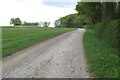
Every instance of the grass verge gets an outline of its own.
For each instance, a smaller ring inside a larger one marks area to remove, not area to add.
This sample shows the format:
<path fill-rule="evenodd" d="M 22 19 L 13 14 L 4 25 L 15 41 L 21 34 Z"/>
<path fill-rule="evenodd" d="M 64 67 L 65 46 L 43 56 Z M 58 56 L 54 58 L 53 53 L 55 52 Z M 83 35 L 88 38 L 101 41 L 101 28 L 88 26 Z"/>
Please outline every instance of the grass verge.
<path fill-rule="evenodd" d="M 68 32 L 76 29 L 74 28 L 43 28 L 39 29 L 3 29 L 2 32 L 2 57 L 4 57 L 13 53 L 29 46 L 36 43 L 44 40 L 54 36 L 58 35 L 62 33 Z"/>
<path fill-rule="evenodd" d="M 89 72 L 90 72 L 92 76 L 100 78 L 116 78 L 120 77 L 119 75 L 118 77 L 118 72 L 119 72 L 118 70 L 120 69 L 118 65 L 118 60 L 119 58 L 117 54 L 118 54 L 118 51 L 114 49 L 109 45 L 104 42 L 99 40 L 99 39 L 96 38 L 95 33 L 95 32 L 91 30 L 87 30 L 84 35 L 84 41 L 83 39 L 85 49 L 85 53 L 88 61 L 89 67 Z"/>

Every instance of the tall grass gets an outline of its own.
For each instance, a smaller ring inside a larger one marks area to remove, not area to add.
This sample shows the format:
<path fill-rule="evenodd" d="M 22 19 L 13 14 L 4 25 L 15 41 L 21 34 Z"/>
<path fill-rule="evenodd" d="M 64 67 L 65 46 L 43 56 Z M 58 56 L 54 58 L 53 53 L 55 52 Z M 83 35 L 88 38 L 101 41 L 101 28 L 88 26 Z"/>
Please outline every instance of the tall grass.
<path fill-rule="evenodd" d="M 91 30 L 87 30 L 84 35 L 83 41 L 84 41 L 85 52 L 88 62 L 89 66 L 89 70 L 91 74 L 93 77 L 102 78 L 116 78 L 120 77 L 118 73 L 120 69 L 120 67 L 118 63 L 119 61 L 119 56 L 116 54 L 120 54 L 119 52 L 112 48 L 112 46 L 103 41 L 98 39 L 96 36 L 96 35 L 95 31 Z"/>
<path fill-rule="evenodd" d="M 84 43 L 85 51 L 88 61 L 89 65 L 89 69 L 92 74 L 94 77 L 105 78 L 120 78 L 119 72 L 120 74 L 120 62 L 119 64 L 120 59 L 119 57 L 120 51 L 119 53 L 120 47 L 120 43 L 119 45 L 120 39 L 120 32 L 119 34 L 120 26 L 120 20 L 108 20 L 110 21 L 100 22 L 94 25 L 87 26 L 87 30 L 84 36 Z"/>

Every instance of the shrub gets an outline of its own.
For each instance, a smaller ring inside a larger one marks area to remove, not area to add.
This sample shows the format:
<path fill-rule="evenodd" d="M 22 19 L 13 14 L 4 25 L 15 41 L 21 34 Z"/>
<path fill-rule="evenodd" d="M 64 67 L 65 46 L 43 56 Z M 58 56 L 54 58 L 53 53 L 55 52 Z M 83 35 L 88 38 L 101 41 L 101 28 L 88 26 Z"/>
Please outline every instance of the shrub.
<path fill-rule="evenodd" d="M 96 24 L 94 27 L 94 29 L 98 38 L 105 41 L 114 47 L 120 48 L 118 43 L 120 34 L 118 31 L 118 30 L 120 26 L 120 20 L 111 20 L 109 21 L 101 22 Z"/>
<path fill-rule="evenodd" d="M 84 28 L 89 29 L 93 29 L 94 27 L 94 25 L 85 25 Z"/>

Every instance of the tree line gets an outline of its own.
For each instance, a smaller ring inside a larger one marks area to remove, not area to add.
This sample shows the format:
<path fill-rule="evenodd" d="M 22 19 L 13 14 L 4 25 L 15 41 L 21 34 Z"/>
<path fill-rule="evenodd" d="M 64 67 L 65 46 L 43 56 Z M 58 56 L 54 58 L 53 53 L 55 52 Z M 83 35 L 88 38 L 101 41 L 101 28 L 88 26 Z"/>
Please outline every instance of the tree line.
<path fill-rule="evenodd" d="M 11 18 L 10 20 L 10 24 L 13 24 L 15 26 L 38 26 L 49 27 L 50 23 L 51 22 L 44 21 L 46 22 L 31 22 L 23 21 L 23 24 L 22 21 L 19 19 L 21 18 Z"/>
<path fill-rule="evenodd" d="M 96 24 L 96 23 L 109 20 L 120 19 L 120 2 L 78 2 L 75 9 L 78 13 L 75 14 L 71 14 L 64 17 L 62 17 L 55 21 L 55 26 L 58 27 L 80 27 L 86 25 Z M 81 0 L 83 1 L 85 0 Z"/>

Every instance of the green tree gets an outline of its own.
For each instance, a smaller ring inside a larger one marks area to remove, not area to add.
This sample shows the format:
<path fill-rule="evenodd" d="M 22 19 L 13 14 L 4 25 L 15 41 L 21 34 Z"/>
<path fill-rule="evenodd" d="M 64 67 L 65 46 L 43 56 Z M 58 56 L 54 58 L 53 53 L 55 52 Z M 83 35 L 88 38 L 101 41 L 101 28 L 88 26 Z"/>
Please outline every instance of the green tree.
<path fill-rule="evenodd" d="M 23 24 L 22 23 L 20 19 L 18 18 L 11 18 L 10 20 L 10 24 L 13 24 L 14 26 L 19 25 Z"/>
<path fill-rule="evenodd" d="M 113 2 L 103 2 L 102 5 L 101 10 L 102 8 L 102 21 L 110 20 L 115 18 L 115 3 Z"/>
<path fill-rule="evenodd" d="M 76 27 L 76 20 L 77 14 L 72 14 L 68 15 L 59 19 L 60 23 L 60 27 L 70 27 L 68 28 Z"/>
<path fill-rule="evenodd" d="M 79 13 L 75 14 L 71 14 L 63 17 L 59 19 L 60 23 L 60 26 L 58 27 L 80 27 L 84 25 L 88 25 L 95 24 L 99 22 L 113 19 L 120 19 L 120 14 L 119 16 L 120 12 L 120 2 L 78 2 L 76 6 L 76 11 Z M 81 0 L 84 1 L 86 0 Z"/>
<path fill-rule="evenodd" d="M 117 2 L 116 6 L 117 4 L 117 13 L 118 17 L 117 15 L 118 19 L 120 19 L 120 2 Z"/>
<path fill-rule="evenodd" d="M 56 27 L 60 27 L 60 20 L 55 20 L 54 24 L 55 26 Z"/>
<path fill-rule="evenodd" d="M 85 15 L 90 18 L 90 16 L 93 23 L 94 24 L 101 21 L 101 3 L 99 2 L 78 2 L 77 6 L 76 4 L 76 9 L 79 15 Z"/>
<path fill-rule="evenodd" d="M 49 27 L 50 23 L 51 22 L 43 22 L 43 27 Z"/>

